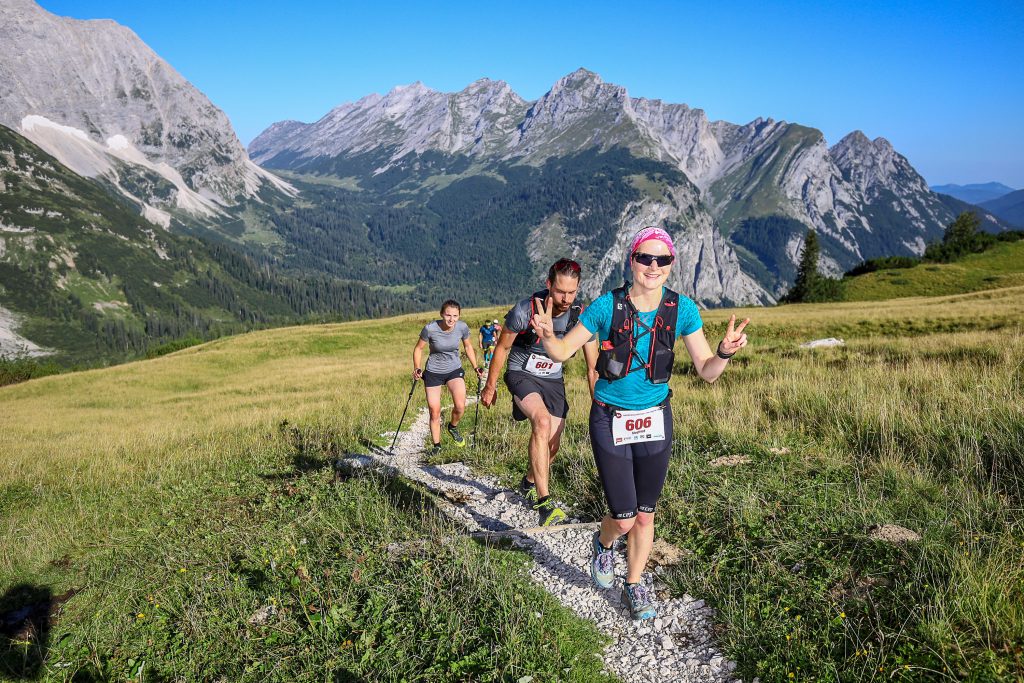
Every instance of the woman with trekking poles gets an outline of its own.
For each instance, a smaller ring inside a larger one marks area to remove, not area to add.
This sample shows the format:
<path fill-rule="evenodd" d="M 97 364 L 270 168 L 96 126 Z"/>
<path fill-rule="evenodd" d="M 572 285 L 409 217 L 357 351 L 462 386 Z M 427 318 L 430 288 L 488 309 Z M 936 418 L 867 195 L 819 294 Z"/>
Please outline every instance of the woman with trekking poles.
<path fill-rule="evenodd" d="M 732 315 L 724 338 L 713 352 L 704 336 L 700 314 L 693 301 L 665 287 L 677 251 L 667 231 L 657 227 L 645 227 L 634 236 L 628 254 L 628 269 L 633 281 L 600 296 L 579 316 L 579 324 L 559 340 L 552 327 L 552 301 L 537 302 L 533 325 L 550 359 L 566 361 L 596 333 L 599 340 L 596 386 L 588 424 L 592 449 L 609 510 L 593 538 L 590 570 L 595 585 L 610 589 L 614 582 L 614 543 L 626 534 L 628 568 L 621 596 L 633 619 L 652 619 L 657 613 L 652 594 L 641 579 L 653 545 L 655 508 L 666 479 L 672 447 L 673 424 L 668 383 L 672 373 L 676 338 L 681 337 L 701 379 L 713 383 L 724 371 L 731 357 L 748 344 L 744 331 L 749 318 L 737 326 Z"/>
<path fill-rule="evenodd" d="M 463 344 L 467 356 L 480 379 L 485 371 L 477 363 L 468 325 L 460 320 L 461 306 L 457 301 L 449 299 L 442 304 L 440 311 L 441 318 L 425 325 L 413 350 L 413 381 L 423 378 L 430 419 L 430 429 L 433 446 L 428 453 L 435 455 L 441 451 L 441 386 L 448 386 L 454 405 L 446 430 L 457 446 L 463 447 L 467 442 L 458 429 L 459 422 L 465 412 L 466 402 L 466 389 L 465 376 L 459 352 L 459 343 Z M 424 346 L 430 349 L 425 368 L 421 362 Z"/>

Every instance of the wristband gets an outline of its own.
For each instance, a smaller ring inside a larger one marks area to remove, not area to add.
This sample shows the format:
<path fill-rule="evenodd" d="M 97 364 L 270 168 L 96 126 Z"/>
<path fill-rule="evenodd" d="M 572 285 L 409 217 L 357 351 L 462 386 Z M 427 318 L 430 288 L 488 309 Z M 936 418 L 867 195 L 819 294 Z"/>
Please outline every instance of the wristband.
<path fill-rule="evenodd" d="M 721 342 L 716 351 L 716 355 L 720 358 L 725 360 L 729 360 L 734 356 L 736 352 L 729 354 L 723 353 L 721 349 Z"/>

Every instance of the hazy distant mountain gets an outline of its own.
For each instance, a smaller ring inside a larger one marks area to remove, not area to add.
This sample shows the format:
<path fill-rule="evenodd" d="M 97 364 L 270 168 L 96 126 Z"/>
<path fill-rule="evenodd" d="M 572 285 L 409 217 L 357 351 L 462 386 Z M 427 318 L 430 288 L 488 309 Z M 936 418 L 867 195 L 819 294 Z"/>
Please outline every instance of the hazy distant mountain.
<path fill-rule="evenodd" d="M 671 202 L 660 184 L 639 179 L 634 183 L 639 193 L 607 214 L 615 229 L 603 237 L 569 242 L 574 253 L 585 253 L 596 265 L 584 291 L 597 290 L 617 269 L 617 247 L 638 224 L 658 221 L 675 226 L 683 243 L 699 245 L 676 272 L 693 281 L 674 283 L 688 294 L 709 303 L 767 300 L 788 287 L 807 228 L 814 227 L 822 239 L 825 268 L 838 273 L 865 259 L 883 255 L 923 253 L 926 242 L 937 239 L 954 216 L 910 164 L 882 137 L 872 141 L 856 130 L 830 149 L 819 130 L 764 118 L 742 125 L 708 120 L 703 110 L 630 96 L 624 87 L 603 82 L 598 75 L 581 68 L 558 81 L 538 101 L 526 102 L 501 81 L 480 80 L 458 93 L 440 93 L 417 83 L 337 107 L 316 123 L 280 122 L 268 128 L 249 145 L 250 156 L 264 167 L 343 178 L 353 188 L 432 194 L 441 178 L 464 178 L 495 173 L 494 168 L 535 168 L 580 154 L 625 149 L 635 158 L 653 161 L 682 174 L 671 187 Z M 539 218 L 531 228 L 554 239 L 545 226 L 560 224 L 553 211 Z M 530 251 L 536 267 L 545 255 Z M 626 167 L 607 172 L 631 174 Z"/>
<path fill-rule="evenodd" d="M 1018 190 L 992 200 L 984 202 L 980 206 L 1017 227 L 1024 228 L 1024 190 Z"/>
<path fill-rule="evenodd" d="M 955 216 L 965 212 L 971 212 L 977 215 L 981 222 L 981 230 L 995 234 L 1001 232 L 1015 229 L 1019 227 L 1000 217 L 991 211 L 981 206 L 968 203 L 949 195 L 937 193 L 938 197 Z"/>
<path fill-rule="evenodd" d="M 214 217 L 243 198 L 256 196 L 264 186 L 288 191 L 288 186 L 250 161 L 224 113 L 144 44 L 132 31 L 109 20 L 82 21 L 53 15 L 31 0 L 4 0 L 0 5 L 0 123 L 18 131 L 82 176 L 106 179 L 139 204 L 149 220 L 167 226 L 174 212 Z"/>
<path fill-rule="evenodd" d="M 953 184 L 930 186 L 932 191 L 949 195 L 971 204 L 979 205 L 984 202 L 999 198 L 1014 191 L 1014 189 L 997 182 L 961 185 Z"/>

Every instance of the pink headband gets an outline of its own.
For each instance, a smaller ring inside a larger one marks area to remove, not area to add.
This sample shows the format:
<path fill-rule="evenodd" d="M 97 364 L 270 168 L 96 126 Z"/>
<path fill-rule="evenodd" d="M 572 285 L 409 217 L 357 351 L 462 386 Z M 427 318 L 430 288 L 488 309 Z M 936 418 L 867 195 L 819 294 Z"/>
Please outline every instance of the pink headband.
<path fill-rule="evenodd" d="M 633 239 L 629 254 L 635 253 L 639 245 L 643 242 L 650 240 L 656 240 L 665 244 L 669 249 L 672 256 L 676 256 L 677 253 L 670 235 L 663 229 L 658 227 L 645 227 L 639 231 Z"/>

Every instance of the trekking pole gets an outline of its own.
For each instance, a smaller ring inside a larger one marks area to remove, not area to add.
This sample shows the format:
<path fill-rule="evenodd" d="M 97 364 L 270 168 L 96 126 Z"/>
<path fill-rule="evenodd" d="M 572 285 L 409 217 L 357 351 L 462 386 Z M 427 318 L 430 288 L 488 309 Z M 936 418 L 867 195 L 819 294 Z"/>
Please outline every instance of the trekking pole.
<path fill-rule="evenodd" d="M 409 394 L 394 438 L 391 446 L 389 450 L 389 455 L 394 455 L 394 448 L 401 430 L 402 423 L 404 422 L 404 418 L 412 398 L 417 380 L 413 379 Z"/>
<path fill-rule="evenodd" d="M 479 418 L 479 411 L 482 387 L 482 380 L 478 375 L 478 381 L 477 398 L 475 410 L 474 427 L 472 436 L 473 444 L 472 448 L 475 450 L 477 443 L 477 430 Z"/>

